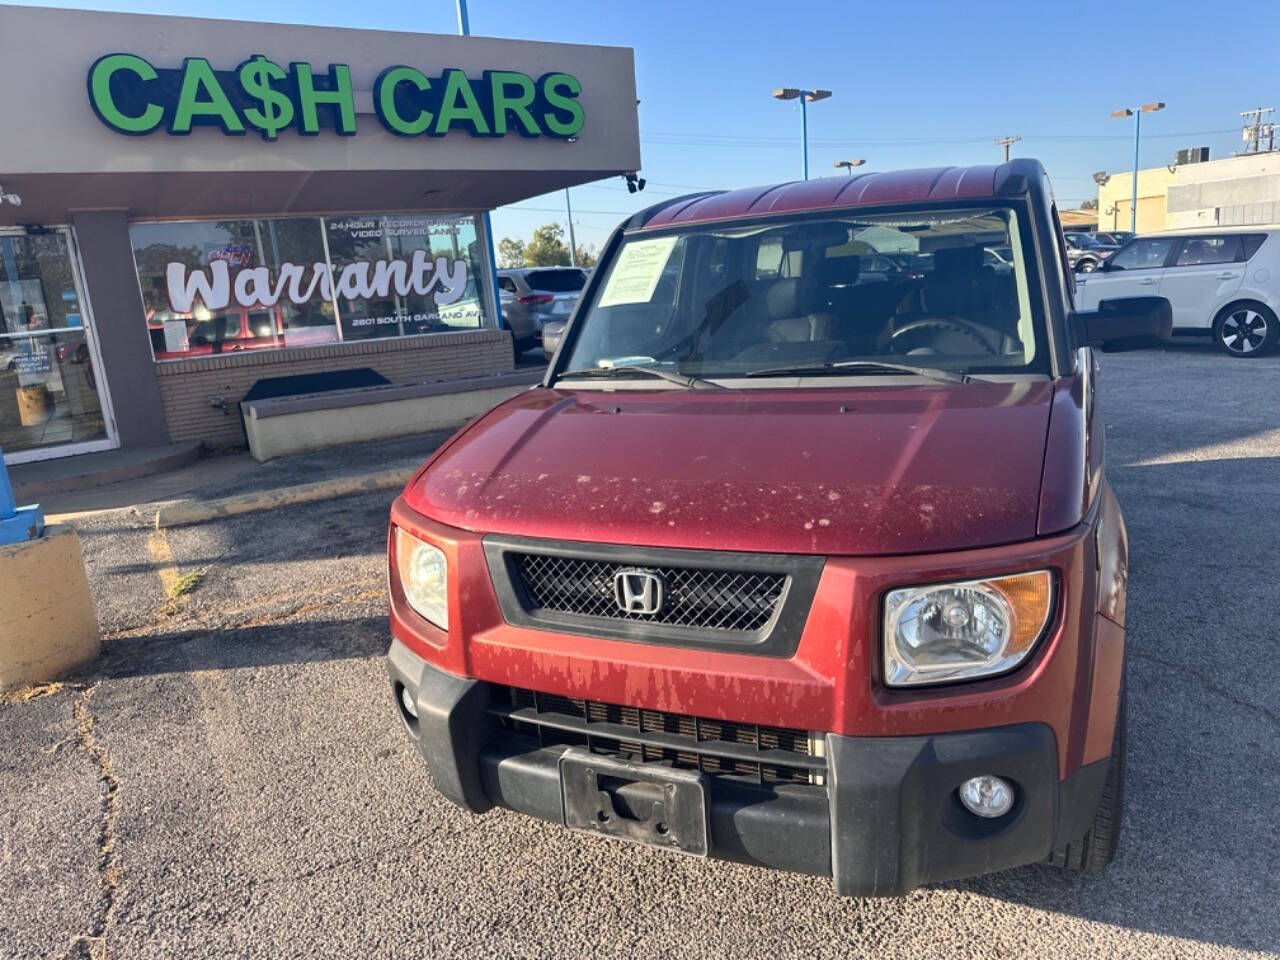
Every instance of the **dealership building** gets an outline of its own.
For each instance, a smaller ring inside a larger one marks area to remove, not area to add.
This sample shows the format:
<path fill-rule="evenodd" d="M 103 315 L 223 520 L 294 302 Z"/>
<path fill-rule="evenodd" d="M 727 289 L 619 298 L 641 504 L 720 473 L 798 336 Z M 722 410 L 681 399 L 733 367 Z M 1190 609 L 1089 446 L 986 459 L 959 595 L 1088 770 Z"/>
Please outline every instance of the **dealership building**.
<path fill-rule="evenodd" d="M 497 308 L 487 210 L 558 189 L 639 170 L 640 164 L 633 56 L 630 49 L 479 38 L 0 6 L 0 325 L 0 446 L 8 463 L 116 449 L 198 441 L 213 450 L 246 444 L 241 402 L 250 394 L 306 393 L 348 383 L 311 410 L 351 401 L 371 410 L 369 394 L 349 385 L 385 383 L 392 394 L 444 405 L 452 393 L 513 381 L 513 347 Z"/>

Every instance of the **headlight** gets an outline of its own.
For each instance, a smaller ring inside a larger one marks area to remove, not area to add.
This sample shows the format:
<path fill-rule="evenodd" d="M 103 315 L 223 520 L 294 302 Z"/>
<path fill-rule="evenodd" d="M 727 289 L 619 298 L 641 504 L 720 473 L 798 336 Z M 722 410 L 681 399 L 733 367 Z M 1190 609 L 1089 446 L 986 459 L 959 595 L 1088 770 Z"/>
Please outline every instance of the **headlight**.
<path fill-rule="evenodd" d="M 440 549 L 422 541 L 397 526 L 395 532 L 395 552 L 400 584 L 407 602 L 420 615 L 443 630 L 448 630 L 448 609 L 447 596 L 448 574 L 446 557 Z"/>
<path fill-rule="evenodd" d="M 1043 632 L 1052 610 L 1053 575 L 1047 570 L 1006 577 L 896 589 L 886 595 L 884 621 L 885 683 L 897 687 L 937 683 L 995 675 L 1012 669 L 1026 658 Z"/>

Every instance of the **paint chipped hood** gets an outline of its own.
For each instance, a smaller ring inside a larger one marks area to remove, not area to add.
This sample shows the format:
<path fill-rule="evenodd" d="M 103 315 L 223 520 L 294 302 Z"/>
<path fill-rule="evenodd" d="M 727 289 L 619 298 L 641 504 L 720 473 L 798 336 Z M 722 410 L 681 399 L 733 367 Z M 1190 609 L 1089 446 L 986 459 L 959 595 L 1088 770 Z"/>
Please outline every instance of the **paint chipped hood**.
<path fill-rule="evenodd" d="M 893 554 L 958 550 L 1034 538 L 1052 385 L 1046 381 L 1019 382 L 805 389 L 570 391 L 540 388 L 519 395 L 480 418 L 429 461 L 404 492 L 407 506 L 439 522 L 477 532 L 603 543 L 824 555 Z"/>

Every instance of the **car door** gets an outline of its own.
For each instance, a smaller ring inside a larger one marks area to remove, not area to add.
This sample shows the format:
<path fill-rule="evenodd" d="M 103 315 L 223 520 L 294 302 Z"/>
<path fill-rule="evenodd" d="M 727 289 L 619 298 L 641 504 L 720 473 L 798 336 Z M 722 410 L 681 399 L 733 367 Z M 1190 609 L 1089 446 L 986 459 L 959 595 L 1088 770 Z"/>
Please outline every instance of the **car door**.
<path fill-rule="evenodd" d="M 1209 329 L 1219 309 L 1231 299 L 1242 284 L 1245 268 L 1243 237 L 1239 234 L 1203 234 L 1183 237 L 1170 265 L 1164 272 L 1159 294 L 1168 299 L 1173 307 L 1173 327 Z"/>
<path fill-rule="evenodd" d="M 1177 237 L 1145 237 L 1132 240 L 1107 260 L 1095 272 L 1076 275 L 1076 303 L 1079 310 L 1095 310 L 1101 300 L 1143 296 L 1162 296 L 1162 281 L 1166 265 L 1176 245 Z"/>

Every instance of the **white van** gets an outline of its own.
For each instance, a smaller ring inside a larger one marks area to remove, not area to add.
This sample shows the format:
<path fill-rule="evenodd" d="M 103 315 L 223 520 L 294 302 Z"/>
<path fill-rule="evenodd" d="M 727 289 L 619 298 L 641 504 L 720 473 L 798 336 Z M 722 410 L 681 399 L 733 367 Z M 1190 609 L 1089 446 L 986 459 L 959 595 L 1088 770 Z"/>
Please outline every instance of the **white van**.
<path fill-rule="evenodd" d="M 1280 339 L 1280 248 L 1280 226 L 1243 226 L 1159 232 L 1133 238 L 1092 273 L 1076 276 L 1076 307 L 1083 311 L 1096 310 L 1099 301 L 1123 297 L 1156 296 L 1167 298 L 1172 304 L 1174 333 L 1210 333 L 1222 350 L 1235 357 L 1257 357 L 1269 352 Z"/>

